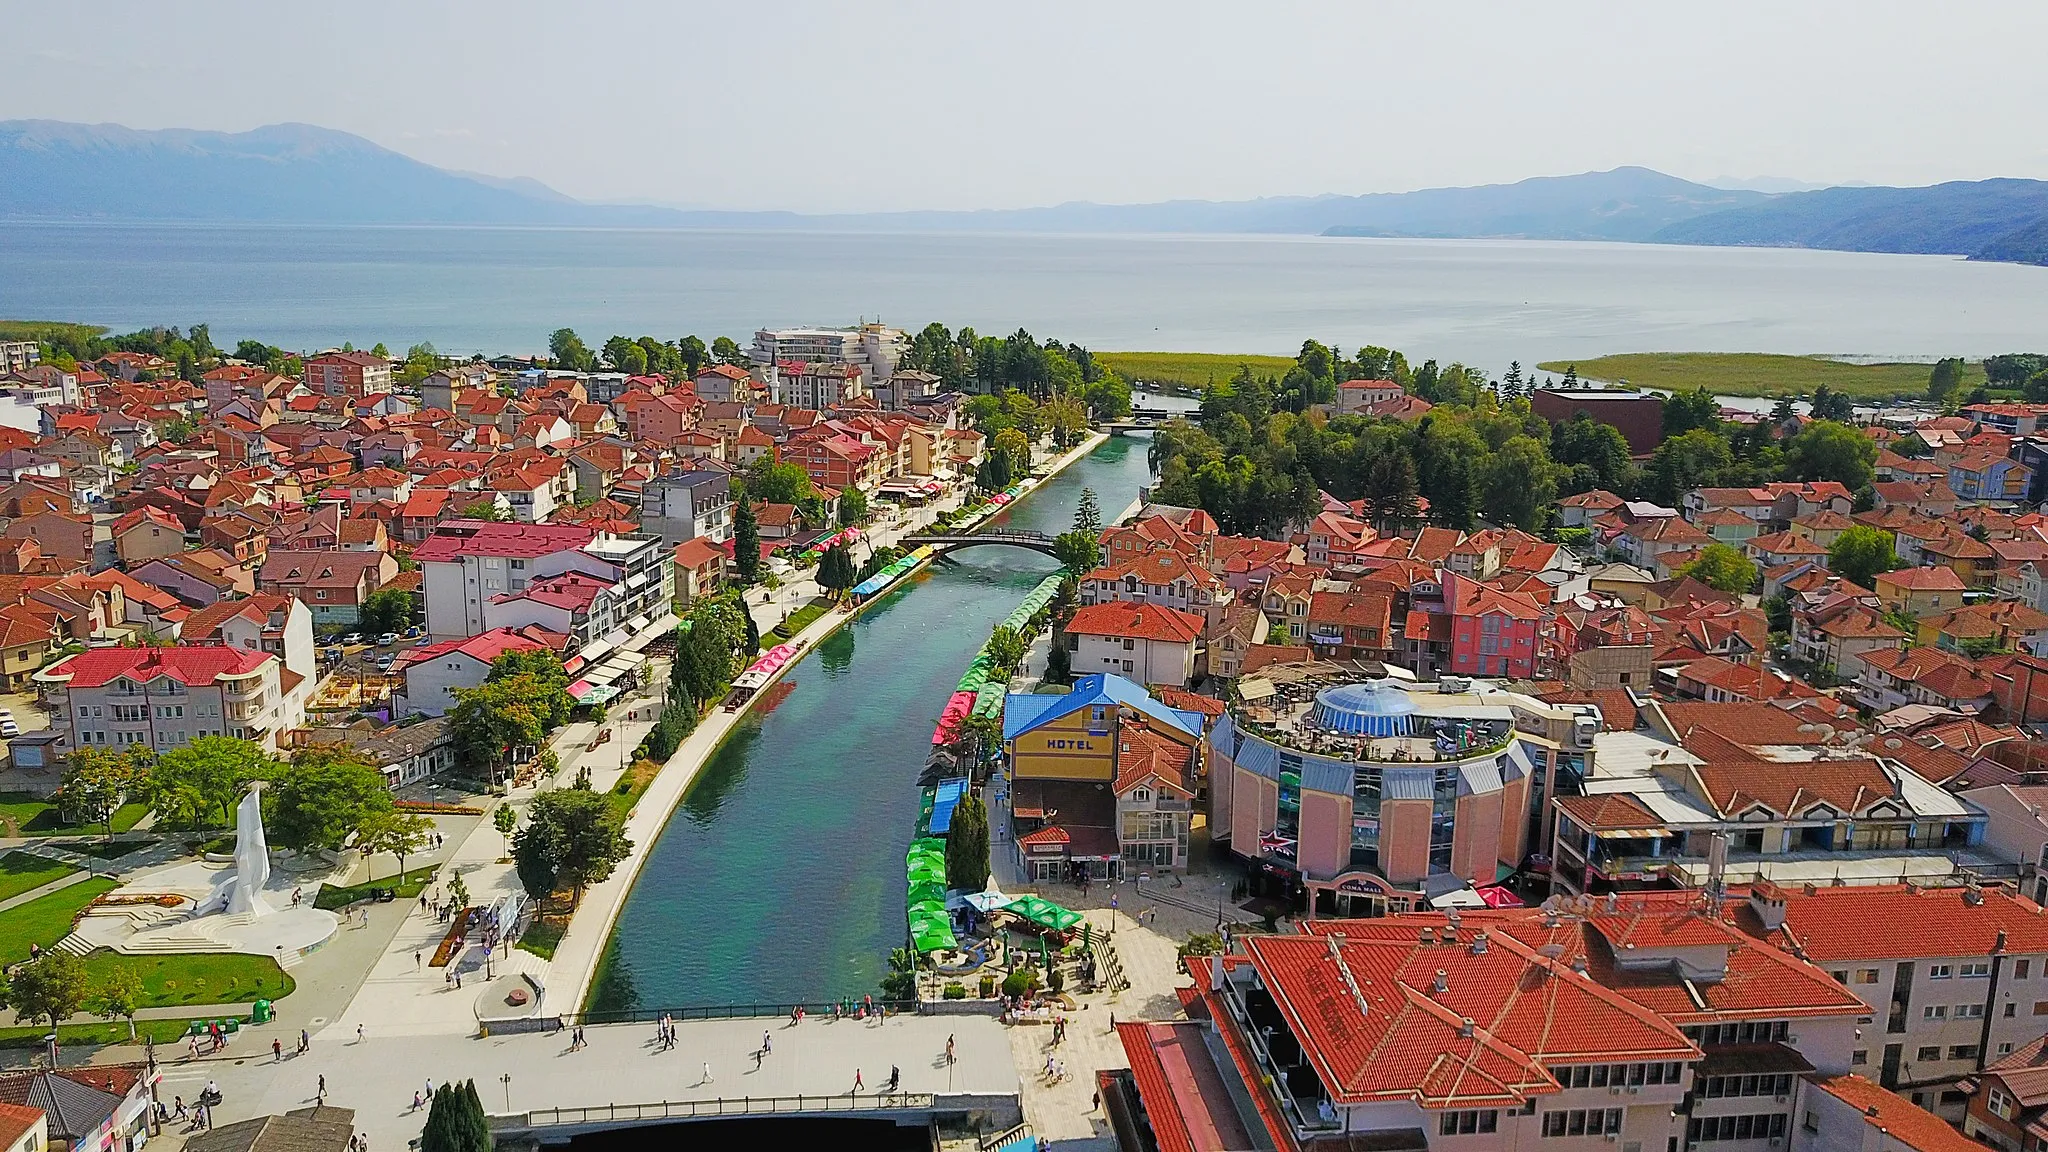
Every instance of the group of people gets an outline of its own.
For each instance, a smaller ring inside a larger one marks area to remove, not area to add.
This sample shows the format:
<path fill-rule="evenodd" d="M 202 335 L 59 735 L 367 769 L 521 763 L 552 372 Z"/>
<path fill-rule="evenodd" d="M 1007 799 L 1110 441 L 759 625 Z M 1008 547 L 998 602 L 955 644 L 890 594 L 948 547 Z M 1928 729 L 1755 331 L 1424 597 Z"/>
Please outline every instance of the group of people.
<path fill-rule="evenodd" d="M 201 1036 L 197 1034 L 188 1035 L 188 1055 L 190 1059 L 197 1059 L 202 1055 L 211 1055 L 223 1051 L 227 1046 L 227 1034 L 222 1024 L 218 1021 L 209 1021 L 206 1026 L 205 1035 L 206 1045 L 203 1053 L 201 1049 Z"/>
<path fill-rule="evenodd" d="M 672 1017 L 664 1013 L 657 1021 L 657 1047 L 664 1051 L 674 1048 L 677 1042 L 677 1031 Z"/>

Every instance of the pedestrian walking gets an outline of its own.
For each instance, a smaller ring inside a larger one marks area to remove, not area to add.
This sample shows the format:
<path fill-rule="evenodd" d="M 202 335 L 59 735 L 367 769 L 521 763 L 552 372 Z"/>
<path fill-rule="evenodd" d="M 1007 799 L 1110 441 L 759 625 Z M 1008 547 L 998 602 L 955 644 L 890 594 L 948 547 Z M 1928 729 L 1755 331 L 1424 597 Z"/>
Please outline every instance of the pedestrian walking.
<path fill-rule="evenodd" d="M 416 950 L 415 957 L 416 971 L 423 970 L 422 955 L 422 951 Z"/>
<path fill-rule="evenodd" d="M 300 1036 L 300 1044 L 299 1049 L 302 1053 L 310 1051 L 310 1033 L 306 1030 L 302 1029 Z"/>
<path fill-rule="evenodd" d="M 900 1068 L 892 1064 L 889 1081 L 889 1091 L 893 1093 L 898 1089 L 900 1082 Z"/>
<path fill-rule="evenodd" d="M 318 1076 L 317 1089 L 318 1095 L 324 1099 L 326 1091 L 325 1078 L 323 1073 Z"/>
<path fill-rule="evenodd" d="M 357 1031 L 357 1038 L 359 1044 L 364 1041 L 364 1026 L 359 1023 Z"/>
<path fill-rule="evenodd" d="M 761 1050 L 764 1054 L 772 1051 L 772 1043 L 770 1033 L 764 1030 L 762 1041 Z"/>
<path fill-rule="evenodd" d="M 862 1090 L 864 1086 L 860 1069 L 856 1068 L 852 1091 L 856 1093 Z"/>
<path fill-rule="evenodd" d="M 274 1062 L 281 1062 L 282 1058 L 282 1047 L 281 1040 L 273 1039 L 273 1050 Z"/>
<path fill-rule="evenodd" d="M 708 1061 L 702 1063 L 700 1084 L 709 1084 L 713 1082 L 712 1072 Z"/>
<path fill-rule="evenodd" d="M 945 1057 L 948 1065 L 955 1063 L 955 1040 L 954 1036 L 949 1034 L 946 1044 L 945 1051 Z"/>

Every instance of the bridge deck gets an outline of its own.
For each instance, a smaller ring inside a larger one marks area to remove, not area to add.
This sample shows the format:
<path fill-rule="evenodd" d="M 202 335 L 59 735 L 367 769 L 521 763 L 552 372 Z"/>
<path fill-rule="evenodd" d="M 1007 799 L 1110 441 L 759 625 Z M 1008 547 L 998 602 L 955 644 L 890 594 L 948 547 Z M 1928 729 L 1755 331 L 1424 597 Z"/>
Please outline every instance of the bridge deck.
<path fill-rule="evenodd" d="M 402 1149 L 417 1135 L 426 1113 L 410 1114 L 409 1103 L 425 1077 L 475 1079 L 487 1113 L 513 1115 L 636 1104 L 699 1101 L 702 1114 L 716 1114 L 723 1098 L 727 1114 L 744 1111 L 743 1098 L 847 1097 L 857 1067 L 864 1078 L 863 1099 L 877 1094 L 894 1064 L 901 1069 L 901 1093 L 1017 1097 L 1022 1088 L 1005 1029 L 992 1018 L 972 1016 L 893 1017 L 885 1023 L 810 1017 L 794 1028 L 783 1018 L 681 1022 L 675 1049 L 657 1048 L 653 1023 L 589 1026 L 586 1048 L 571 1053 L 569 1033 L 463 1037 L 321 1038 L 308 1055 L 273 1065 L 267 1052 L 248 1062 L 203 1061 L 190 1069 L 172 1064 L 163 1092 L 193 1097 L 204 1079 L 217 1076 L 226 1100 L 215 1116 L 220 1124 L 309 1104 L 324 1073 L 331 1103 L 357 1109 L 357 1125 L 379 1149 Z M 773 1046 L 757 1071 L 753 1056 L 766 1030 Z M 955 1037 L 957 1061 L 948 1066 L 943 1055 L 948 1035 Z M 501 1075 L 510 1074 L 510 1109 Z M 817 1112 L 846 1111 L 821 1104 Z M 706 1062 L 714 1079 L 701 1079 Z"/>

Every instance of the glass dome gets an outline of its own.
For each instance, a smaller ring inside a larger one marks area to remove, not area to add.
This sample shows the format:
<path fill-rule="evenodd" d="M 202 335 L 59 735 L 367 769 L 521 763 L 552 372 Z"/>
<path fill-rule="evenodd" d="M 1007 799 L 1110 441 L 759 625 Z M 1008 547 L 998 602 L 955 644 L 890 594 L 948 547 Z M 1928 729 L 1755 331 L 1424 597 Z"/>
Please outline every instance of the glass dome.
<path fill-rule="evenodd" d="M 1411 732 L 1415 705 L 1409 693 L 1389 680 L 1332 686 L 1317 693 L 1314 711 L 1316 724 L 1334 732 L 1370 736 L 1405 735 Z"/>

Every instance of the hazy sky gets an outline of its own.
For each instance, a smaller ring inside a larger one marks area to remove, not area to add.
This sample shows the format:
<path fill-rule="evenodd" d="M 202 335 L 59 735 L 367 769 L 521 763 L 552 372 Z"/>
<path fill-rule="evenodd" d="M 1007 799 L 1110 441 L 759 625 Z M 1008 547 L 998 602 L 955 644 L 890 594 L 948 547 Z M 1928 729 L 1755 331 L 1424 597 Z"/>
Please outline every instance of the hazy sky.
<path fill-rule="evenodd" d="M 537 178 L 575 196 L 723 207 L 840 210 L 991 207 L 1395 190 L 1498 181 L 1638 164 L 1696 179 L 1769 176 L 1809 181 L 1914 184 L 1995 176 L 2048 177 L 2048 70 L 2038 66 L 2048 10 L 2039 0 L 1804 3 L 1402 3 L 1161 0 L 697 3 L 684 0 L 278 3 L 0 0 L 7 64 L 0 67 L 0 116 L 234 130 L 297 120 L 349 131 L 442 167 Z"/>

